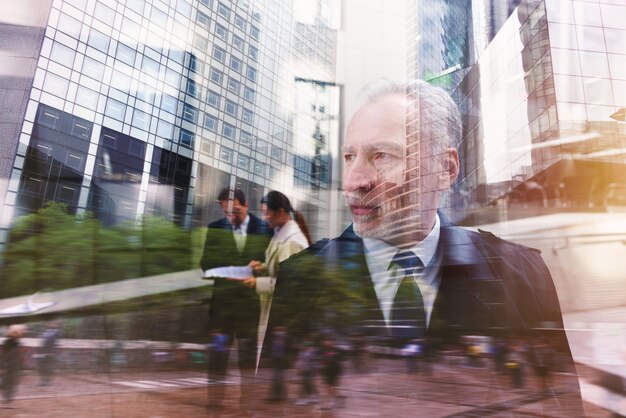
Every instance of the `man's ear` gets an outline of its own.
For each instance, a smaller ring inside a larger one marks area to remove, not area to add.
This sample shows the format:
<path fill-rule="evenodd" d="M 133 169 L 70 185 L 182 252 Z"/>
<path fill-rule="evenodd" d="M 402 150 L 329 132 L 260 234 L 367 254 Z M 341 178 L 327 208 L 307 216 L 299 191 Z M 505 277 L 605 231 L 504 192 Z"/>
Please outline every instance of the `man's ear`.
<path fill-rule="evenodd" d="M 451 147 L 444 150 L 441 161 L 442 167 L 439 176 L 439 185 L 441 190 L 446 190 L 450 188 L 454 183 L 459 175 L 460 167 L 460 163 L 458 153 L 458 151 L 454 148 Z"/>

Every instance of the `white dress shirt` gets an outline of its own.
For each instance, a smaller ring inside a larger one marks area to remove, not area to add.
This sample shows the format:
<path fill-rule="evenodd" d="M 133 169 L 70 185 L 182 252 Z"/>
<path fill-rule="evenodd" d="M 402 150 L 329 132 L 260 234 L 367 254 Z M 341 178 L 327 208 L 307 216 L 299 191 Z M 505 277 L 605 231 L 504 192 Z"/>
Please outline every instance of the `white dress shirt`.
<path fill-rule="evenodd" d="M 404 276 L 404 272 L 398 267 L 394 265 L 390 266 L 394 256 L 400 249 L 381 240 L 364 238 L 365 255 L 368 267 L 383 316 L 388 326 L 391 315 L 391 311 L 397 290 Z M 422 262 L 426 268 L 420 273 L 414 273 L 413 278 L 421 293 L 426 313 L 427 327 L 430 322 L 430 318 L 440 282 L 440 262 L 435 258 L 440 236 L 440 220 L 437 214 L 434 227 L 426 238 L 411 248 L 405 249 L 414 253 Z"/>
<path fill-rule="evenodd" d="M 242 222 L 238 228 L 233 228 L 233 232 L 236 245 L 238 252 L 241 253 L 245 247 L 247 235 L 247 230 L 250 219 L 250 215 L 247 215 L 243 222 Z"/>

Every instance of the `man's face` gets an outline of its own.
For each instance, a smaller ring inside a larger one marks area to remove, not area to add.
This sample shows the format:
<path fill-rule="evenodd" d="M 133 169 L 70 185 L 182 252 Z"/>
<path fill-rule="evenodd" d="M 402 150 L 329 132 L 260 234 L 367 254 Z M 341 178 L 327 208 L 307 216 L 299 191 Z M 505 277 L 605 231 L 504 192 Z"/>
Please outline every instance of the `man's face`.
<path fill-rule="evenodd" d="M 419 134 L 407 136 L 406 117 L 406 98 L 402 95 L 388 95 L 366 104 L 357 111 L 348 126 L 343 155 L 345 164 L 343 173 L 344 193 L 351 211 L 356 234 L 364 238 L 382 239 L 392 243 L 402 240 L 402 236 L 408 232 L 417 233 L 421 240 L 429 232 L 433 224 L 441 188 L 436 174 L 442 170 L 439 158 L 435 158 L 418 140 Z"/>
<path fill-rule="evenodd" d="M 227 219 L 230 224 L 237 228 L 241 225 L 247 216 L 248 208 L 247 204 L 242 205 L 237 199 L 232 200 L 225 200 L 220 202 L 220 206 L 221 206 Z"/>

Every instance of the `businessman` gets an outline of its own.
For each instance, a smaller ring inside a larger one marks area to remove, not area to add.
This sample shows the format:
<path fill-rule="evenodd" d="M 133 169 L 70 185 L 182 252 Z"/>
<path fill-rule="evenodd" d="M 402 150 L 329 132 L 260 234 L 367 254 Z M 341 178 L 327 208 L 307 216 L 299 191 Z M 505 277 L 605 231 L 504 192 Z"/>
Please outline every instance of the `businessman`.
<path fill-rule="evenodd" d="M 272 236 L 268 225 L 253 214 L 249 212 L 245 194 L 239 189 L 224 188 L 218 195 L 218 200 L 224 212 L 225 217 L 208 225 L 208 229 L 201 264 L 203 270 L 225 266 L 246 266 L 250 261 L 264 259 L 265 250 Z M 224 278 L 217 278 L 214 283 L 209 312 L 209 333 L 220 329 L 228 348 L 236 342 L 238 351 L 238 364 L 244 383 L 250 383 L 255 371 L 257 350 L 257 338 L 260 310 L 259 297 L 255 289 L 244 286 L 241 282 Z M 220 359 L 220 367 L 212 367 L 214 379 L 223 380 L 227 370 L 229 349 Z M 246 388 L 242 388 L 241 407 L 248 407 L 251 402 L 248 398 Z M 210 400 L 211 406 L 220 406 L 223 398 L 217 393 Z"/>
<path fill-rule="evenodd" d="M 397 348 L 411 340 L 424 338 L 444 344 L 458 344 L 466 334 L 500 338 L 530 347 L 541 338 L 548 338 L 562 353 L 561 367 L 565 372 L 574 373 L 574 366 L 564 330 L 556 291 L 549 273 L 538 251 L 505 241 L 485 232 L 472 232 L 452 225 L 438 208 L 444 194 L 456 181 L 460 167 L 458 148 L 461 137 L 461 120 L 457 107 L 445 92 L 422 81 L 399 83 L 382 80 L 365 87 L 363 102 L 348 124 L 343 152 L 343 188 L 354 223 L 337 238 L 321 241 L 281 265 L 269 326 L 286 326 L 292 348 L 309 335 L 331 331 L 336 333 L 355 332 L 394 341 Z M 459 404 L 480 408 L 507 397 L 509 390 L 497 376 L 487 373 L 470 387 L 469 377 L 456 376 L 440 395 L 444 399 L 448 396 Z M 542 413 L 558 416 L 582 416 L 578 379 L 573 375 L 566 389 L 550 387 L 541 399 Z M 406 382 L 400 385 L 411 405 L 429 396 L 415 384 Z M 372 379 L 373 392 L 390 393 L 380 379 Z"/>

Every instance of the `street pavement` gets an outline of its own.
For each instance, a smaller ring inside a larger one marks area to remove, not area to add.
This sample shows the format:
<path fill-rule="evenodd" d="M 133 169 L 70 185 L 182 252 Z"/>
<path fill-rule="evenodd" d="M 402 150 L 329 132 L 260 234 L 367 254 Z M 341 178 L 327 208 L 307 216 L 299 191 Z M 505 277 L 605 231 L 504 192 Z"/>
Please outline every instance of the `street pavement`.
<path fill-rule="evenodd" d="M 497 381 L 485 382 L 485 376 L 491 373 L 485 368 L 473 368 L 456 365 L 436 364 L 431 375 L 418 374 L 408 377 L 404 371 L 404 363 L 399 360 L 377 360 L 376 366 L 367 369 L 374 372 L 359 374 L 349 370 L 340 383 L 341 403 L 331 410 L 325 410 L 326 401 L 304 406 L 294 405 L 300 388 L 292 370 L 287 374 L 289 399 L 271 404 L 264 401 L 269 389 L 270 370 L 261 370 L 255 384 L 242 386 L 237 375 L 227 375 L 222 408 L 207 408 L 207 397 L 219 391 L 218 382 L 208 381 L 204 372 L 200 370 L 113 371 L 109 373 L 58 373 L 51 386 L 38 386 L 38 376 L 27 373 L 22 377 L 13 409 L 0 409 L 0 417 L 124 417 L 241 417 L 245 416 L 268 417 L 463 417 L 560 416 L 550 413 L 552 407 L 536 389 L 538 385 L 531 373 L 527 373 L 525 390 L 501 391 L 498 386 L 508 387 L 509 376 L 499 376 Z M 571 389 L 571 376 L 554 374 L 557 390 L 567 392 Z M 590 404 L 585 404 L 586 416 L 601 418 L 612 416 L 609 412 Z M 249 394 L 254 403 L 242 408 L 238 401 L 241 390 Z M 316 385 L 321 395 L 324 391 L 319 380 Z"/>

